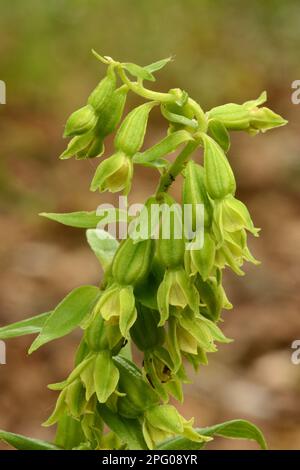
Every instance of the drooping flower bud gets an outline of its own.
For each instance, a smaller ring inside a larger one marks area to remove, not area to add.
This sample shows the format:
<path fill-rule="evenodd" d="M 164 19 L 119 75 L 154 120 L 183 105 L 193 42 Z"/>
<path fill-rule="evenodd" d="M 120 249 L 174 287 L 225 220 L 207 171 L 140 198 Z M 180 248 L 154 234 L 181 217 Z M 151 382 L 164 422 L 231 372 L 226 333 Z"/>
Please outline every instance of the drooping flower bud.
<path fill-rule="evenodd" d="M 237 104 L 233 103 L 229 103 L 211 109 L 208 113 L 208 119 L 215 119 L 223 124 L 229 130 L 247 130 L 249 126 L 249 111 L 242 105 Z"/>
<path fill-rule="evenodd" d="M 220 122 L 229 130 L 245 130 L 245 131 L 255 135 L 260 131 L 265 132 L 270 129 L 285 125 L 287 121 L 277 114 L 265 107 L 261 108 L 258 107 L 267 100 L 267 95 L 265 91 L 255 100 L 251 100 L 244 103 L 242 105 L 231 103 L 213 108 L 208 113 L 209 120 L 214 119 Z"/>
<path fill-rule="evenodd" d="M 83 149 L 79 150 L 76 155 L 76 160 L 93 158 L 102 156 L 104 152 L 104 144 L 102 136 L 98 135 L 94 135 L 94 136 L 87 146 Z"/>
<path fill-rule="evenodd" d="M 116 282 L 121 285 L 135 285 L 144 280 L 149 272 L 154 252 L 154 240 L 149 239 L 136 242 L 131 238 L 129 237 L 121 243 L 114 257 L 112 267 L 112 274 Z"/>
<path fill-rule="evenodd" d="M 285 125 L 288 121 L 282 118 L 282 117 L 266 107 L 256 108 L 250 111 L 250 122 L 249 133 L 256 135 L 259 131 L 264 132 L 273 128 L 278 127 Z"/>
<path fill-rule="evenodd" d="M 105 403 L 107 400 L 115 391 L 119 381 L 119 371 L 114 362 L 111 356 L 110 351 L 106 350 L 97 353 L 94 365 L 94 371 L 93 378 L 95 386 L 95 390 L 97 398 L 100 403 Z"/>
<path fill-rule="evenodd" d="M 111 395 L 115 392 L 119 379 L 119 371 L 114 362 L 110 350 L 103 350 L 91 354 L 72 371 L 67 380 L 59 384 L 53 384 L 48 387 L 53 390 L 61 390 L 61 391 L 54 410 L 52 414 L 44 424 L 46 427 L 54 424 L 66 413 L 76 419 L 82 418 L 85 414 L 90 412 L 89 408 L 91 407 L 95 397 L 101 403 L 105 403 Z"/>
<path fill-rule="evenodd" d="M 114 192 L 122 191 L 127 195 L 130 189 L 133 172 L 133 161 L 122 152 L 120 151 L 100 163 L 96 171 L 90 187 L 91 191 L 99 190 L 101 192 L 107 191 Z"/>
<path fill-rule="evenodd" d="M 165 194 L 164 203 L 160 205 L 161 217 L 159 231 L 159 237 L 156 244 L 156 249 L 157 257 L 160 263 L 167 268 L 173 268 L 182 265 L 184 256 L 185 244 L 183 227 L 181 206 L 175 202 L 173 198 Z"/>
<path fill-rule="evenodd" d="M 186 250 L 185 255 L 185 268 L 187 272 L 190 276 L 194 276 L 197 273 L 199 273 L 204 281 L 209 277 L 212 271 L 214 265 L 215 257 L 215 243 L 209 233 L 204 233 L 204 243 L 202 249 L 192 250 Z"/>
<path fill-rule="evenodd" d="M 217 342 L 226 343 L 230 343 L 232 340 L 226 337 L 215 323 L 214 320 L 209 319 L 200 314 L 193 315 L 193 314 L 189 309 L 185 309 L 178 318 L 178 322 L 181 328 L 183 329 L 191 335 L 192 335 L 197 342 L 199 347 L 204 351 L 209 352 L 213 352 L 218 351 L 214 343 Z"/>
<path fill-rule="evenodd" d="M 208 123 L 208 133 L 220 146 L 224 151 L 226 153 L 229 151 L 230 147 L 230 137 L 227 129 L 224 124 L 216 119 L 210 119 Z"/>
<path fill-rule="evenodd" d="M 228 196 L 215 205 L 214 218 L 212 226 L 212 230 L 216 241 L 216 248 L 215 265 L 221 269 L 227 264 L 237 275 L 244 275 L 244 272 L 241 270 L 244 260 L 249 261 L 255 264 L 260 264 L 251 254 L 247 246 L 247 237 L 246 230 L 258 237 L 259 229 L 255 228 L 248 210 L 243 203 L 232 196 Z"/>
<path fill-rule="evenodd" d="M 138 367 L 132 362 L 121 356 L 116 356 L 114 359 L 115 364 L 119 371 L 120 376 L 119 383 L 119 392 L 124 395 L 118 398 L 117 405 L 118 411 L 122 416 L 130 418 L 135 418 L 142 415 L 146 410 L 158 404 L 160 400 L 159 396 L 146 379 L 144 378 L 142 373 Z"/>
<path fill-rule="evenodd" d="M 137 308 L 137 313 L 138 311 L 137 319 L 130 331 L 131 338 L 138 348 L 142 351 L 150 351 L 163 345 L 165 337 L 165 332 L 163 327 L 158 327 L 159 317 L 159 312 L 156 310 L 150 309 L 138 303 Z"/>
<path fill-rule="evenodd" d="M 152 109 L 157 103 L 155 102 L 148 102 L 141 105 L 134 109 L 126 116 L 118 130 L 114 142 L 115 148 L 120 151 L 124 152 L 127 156 L 132 156 L 140 150 L 143 144 L 147 125 L 148 121 L 149 114 Z"/>
<path fill-rule="evenodd" d="M 220 285 L 216 281 L 214 277 L 205 281 L 199 276 L 196 279 L 195 283 L 199 293 L 201 305 L 203 305 L 201 312 L 206 314 L 208 318 L 214 321 L 218 321 L 220 317 L 221 312 L 223 305 L 223 292 Z"/>
<path fill-rule="evenodd" d="M 202 137 L 204 145 L 204 160 L 205 182 L 206 187 L 209 194 L 212 199 L 222 199 L 230 194 L 235 194 L 236 186 L 234 175 L 230 165 L 221 147 L 210 137 L 202 133 Z"/>
<path fill-rule="evenodd" d="M 222 243 L 216 252 L 215 263 L 218 268 L 222 269 L 226 265 L 230 267 L 237 275 L 243 276 L 244 272 L 241 270 L 244 260 L 252 263 L 256 265 L 260 264 L 260 262 L 254 258 L 247 246 L 247 235 L 245 230 L 243 229 L 234 232 L 226 232 Z"/>
<path fill-rule="evenodd" d="M 173 435 L 180 435 L 186 437 L 186 438 L 195 442 L 202 442 L 204 443 L 210 441 L 212 438 L 198 433 L 193 429 L 194 419 L 187 421 L 180 415 L 174 406 L 166 404 L 151 408 L 145 412 L 144 418 L 143 431 L 144 438 L 149 448 L 154 449 L 157 442 Z"/>
<path fill-rule="evenodd" d="M 180 267 L 175 269 L 175 268 L 166 270 L 165 275 L 161 283 L 157 292 L 157 301 L 160 314 L 160 319 L 159 326 L 162 326 L 169 317 L 169 312 L 170 306 L 179 307 L 183 309 L 188 305 L 193 312 L 198 312 L 199 308 L 199 298 L 198 293 L 193 283 L 185 271 L 183 267 Z"/>
<path fill-rule="evenodd" d="M 98 119 L 96 130 L 100 135 L 104 137 L 115 131 L 116 128 L 119 123 L 123 113 L 127 96 L 128 90 L 126 87 L 122 86 L 113 92 L 109 101 L 103 109 Z"/>
<path fill-rule="evenodd" d="M 100 82 L 91 94 L 88 99 L 88 104 L 93 107 L 98 116 L 111 98 L 116 86 L 116 77 L 114 69 L 114 66 L 110 65 L 108 68 L 106 77 L 101 80 Z"/>
<path fill-rule="evenodd" d="M 94 110 L 92 106 L 87 105 L 83 107 L 72 113 L 70 117 L 69 117 L 65 126 L 64 137 L 70 137 L 87 133 L 95 127 L 97 122 L 97 117 Z"/>
<path fill-rule="evenodd" d="M 92 319 L 89 324 L 85 331 L 84 339 L 90 351 L 97 351 L 110 350 L 113 355 L 117 354 L 120 350 L 123 344 L 123 338 L 119 329 L 118 323 L 112 321 L 106 322 L 100 314 L 92 315 Z"/>
<path fill-rule="evenodd" d="M 192 204 L 192 230 L 195 231 L 197 226 L 197 222 L 196 218 L 197 212 L 197 205 L 203 204 L 204 208 L 204 227 L 210 227 L 212 219 L 213 210 L 211 201 L 209 199 L 205 185 L 204 178 L 205 180 L 205 175 L 204 168 L 200 165 L 196 163 L 191 159 L 186 166 L 184 173 L 184 179 L 182 195 L 182 200 L 183 204 Z"/>
<path fill-rule="evenodd" d="M 130 328 L 134 323 L 137 317 L 137 314 L 135 304 L 135 299 L 132 286 L 120 286 L 116 284 L 113 284 L 104 291 L 95 308 L 95 314 L 100 312 L 103 318 L 107 321 L 114 318 L 118 321 L 120 330 L 124 338 L 128 338 Z"/>
<path fill-rule="evenodd" d="M 94 130 L 92 130 L 82 135 L 76 136 L 72 138 L 64 152 L 60 155 L 59 159 L 68 159 L 77 154 L 85 149 L 90 145 L 94 138 Z"/>
<path fill-rule="evenodd" d="M 235 232 L 242 229 L 245 229 L 257 237 L 260 230 L 261 229 L 255 228 L 249 212 L 247 208 L 243 202 L 239 200 L 232 196 L 227 196 L 220 204 L 217 209 L 221 214 L 217 214 L 216 217 L 218 217 L 218 223 L 220 224 L 224 231 L 231 232 Z"/>

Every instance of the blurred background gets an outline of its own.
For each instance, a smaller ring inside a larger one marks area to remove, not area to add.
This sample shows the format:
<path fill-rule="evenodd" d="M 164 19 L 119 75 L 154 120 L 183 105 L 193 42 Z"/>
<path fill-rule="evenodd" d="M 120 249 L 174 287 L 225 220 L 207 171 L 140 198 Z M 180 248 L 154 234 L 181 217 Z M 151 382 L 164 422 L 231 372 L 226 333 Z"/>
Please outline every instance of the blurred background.
<path fill-rule="evenodd" d="M 227 419 L 247 418 L 261 426 L 272 449 L 300 449 L 300 367 L 291 363 L 291 341 L 300 338 L 300 249 L 299 191 L 300 161 L 300 107 L 291 103 L 291 83 L 300 77 L 300 5 L 298 0 L 278 0 L 242 2 L 235 0 L 220 1 L 204 0 L 50 0 L 46 3 L 35 0 L 0 0 L 0 77 L 7 85 L 7 104 L 0 107 L 0 326 L 49 310 L 71 290 L 81 284 L 97 284 L 101 276 L 99 265 L 86 243 L 84 231 L 68 228 L 38 217 L 40 211 L 59 212 L 95 209 L 99 203 L 117 200 L 109 196 L 89 193 L 89 186 L 97 161 L 58 161 L 58 156 L 67 143 L 61 138 L 66 117 L 75 109 L 83 105 L 89 93 L 101 78 L 105 69 L 90 53 L 91 48 L 120 60 L 133 62 L 143 65 L 174 54 L 176 59 L 157 75 L 159 90 L 182 86 L 207 110 L 225 102 L 241 102 L 256 98 L 262 90 L 267 90 L 269 106 L 289 120 L 289 126 L 255 137 L 233 133 L 230 160 L 237 174 L 238 197 L 248 204 L 256 225 L 262 228 L 261 237 L 251 244 L 252 251 L 263 263 L 258 267 L 246 266 L 247 277 L 226 274 L 226 285 L 234 310 L 224 313 L 224 332 L 235 340 L 234 344 L 220 346 L 218 354 L 211 355 L 209 367 L 203 367 L 192 385 L 186 387 L 186 402 L 181 408 L 187 418 L 195 416 L 197 425 L 210 425 Z M 51 411 L 57 394 L 46 389 L 46 385 L 63 379 L 71 369 L 74 350 L 79 339 L 79 331 L 67 338 L 51 343 L 29 357 L 26 353 L 33 337 L 7 341 L 7 365 L 0 365 L 0 428 L 50 440 L 54 429 L 39 427 Z M 156 171 L 137 169 L 131 201 L 140 202 L 154 189 L 157 179 Z M 145 144 L 150 145 L 166 133 L 164 124 L 154 112 Z M 216 439 L 209 448 L 256 448 L 248 442 Z"/>

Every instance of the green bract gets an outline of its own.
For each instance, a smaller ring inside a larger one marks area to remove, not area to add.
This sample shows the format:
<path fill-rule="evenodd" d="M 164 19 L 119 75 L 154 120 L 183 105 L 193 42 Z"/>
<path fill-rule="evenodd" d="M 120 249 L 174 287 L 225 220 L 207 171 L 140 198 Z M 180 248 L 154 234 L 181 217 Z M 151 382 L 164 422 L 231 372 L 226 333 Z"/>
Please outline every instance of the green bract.
<path fill-rule="evenodd" d="M 58 424 L 55 442 L 50 443 L 0 431 L 0 438 L 18 449 L 56 450 L 61 449 L 91 450 L 112 449 L 202 449 L 214 435 L 255 439 L 262 448 L 267 448 L 262 435 L 254 425 L 242 420 L 231 421 L 207 428 L 195 429 L 192 420 L 184 419 L 169 402 L 171 397 L 183 403 L 183 384 L 190 382 L 186 368 L 186 360 L 197 370 L 203 364 L 207 364 L 209 354 L 217 352 L 217 343 L 230 343 L 221 330 L 219 321 L 225 310 L 232 308 L 221 283 L 227 266 L 240 276 L 244 262 L 258 263 L 247 247 L 247 234 L 259 236 L 246 205 L 235 197 L 236 181 L 226 154 L 230 147 L 230 130 L 240 130 L 253 134 L 286 124 L 285 120 L 266 107 L 260 107 L 266 100 L 266 94 L 240 105 L 232 103 L 216 107 L 207 112 L 183 90 L 175 88 L 166 93 L 150 90 L 144 86 L 144 80 L 155 81 L 154 74 L 171 60 L 165 59 L 143 67 L 130 62 L 121 63 L 107 56 L 103 57 L 93 51 L 98 60 L 107 66 L 107 73 L 88 98 L 86 105 L 73 113 L 66 122 L 64 136 L 73 137 L 59 158 L 66 160 L 73 156 L 84 159 L 105 155 L 97 169 L 91 183 L 91 190 L 130 193 L 135 163 L 158 170 L 160 177 L 156 192 L 148 197 L 141 212 L 135 218 L 126 210 L 83 211 L 63 214 L 41 213 L 47 218 L 69 226 L 87 229 L 87 241 L 104 270 L 100 287 L 86 285 L 74 288 L 52 311 L 0 328 L 0 340 L 30 334 L 37 334 L 29 352 L 80 328 L 82 335 L 75 357 L 73 369 L 65 380 L 48 386 L 59 394 L 54 410 L 44 425 Z M 166 136 L 148 149 L 142 149 L 150 112 L 157 104 L 166 122 Z M 131 221 L 124 240 L 117 240 L 114 235 L 96 226 L 105 219 L 105 223 Z M 132 92 L 147 101 L 128 112 L 121 124 L 126 98 Z M 183 176 L 181 204 L 177 203 L 167 192 L 178 176 Z M 114 148 L 111 155 L 105 154 L 104 139 L 115 131 Z M 139 367 L 132 358 L 132 343 L 139 351 Z M 176 157 L 170 162 L 167 157 L 176 151 Z M 192 210 L 186 218 L 186 205 Z M 157 220 L 151 211 L 156 210 Z"/>

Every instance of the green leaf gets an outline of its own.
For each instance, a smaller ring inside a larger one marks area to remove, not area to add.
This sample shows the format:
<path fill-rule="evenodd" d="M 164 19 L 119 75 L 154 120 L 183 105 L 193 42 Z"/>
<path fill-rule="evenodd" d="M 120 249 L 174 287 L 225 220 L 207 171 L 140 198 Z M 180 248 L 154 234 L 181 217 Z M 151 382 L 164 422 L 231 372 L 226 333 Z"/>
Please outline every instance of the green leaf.
<path fill-rule="evenodd" d="M 7 339 L 21 336 L 29 334 L 35 334 L 40 332 L 47 319 L 48 319 L 52 312 L 50 311 L 27 319 L 22 321 L 16 322 L 6 326 L 0 328 L 0 339 L 3 340 Z"/>
<path fill-rule="evenodd" d="M 132 75 L 142 80 L 156 81 L 155 80 L 155 78 L 150 71 L 145 68 L 133 63 L 123 63 L 122 66 Z"/>
<path fill-rule="evenodd" d="M 45 323 L 39 335 L 32 344 L 29 350 L 29 354 L 36 350 L 41 346 L 55 339 L 62 337 L 69 333 L 79 325 L 82 321 L 90 312 L 99 294 L 99 289 L 94 286 L 81 286 L 83 287 L 76 288 L 63 299 L 54 310 Z"/>
<path fill-rule="evenodd" d="M 137 153 L 133 158 L 134 163 L 141 164 L 145 166 L 166 166 L 167 162 L 161 158 L 175 151 L 179 145 L 183 143 L 194 139 L 188 131 L 180 130 L 171 134 L 170 134 L 153 146 L 145 151 L 141 153 Z"/>
<path fill-rule="evenodd" d="M 208 436 L 216 435 L 228 438 L 253 440 L 257 442 L 262 449 L 267 450 L 267 444 L 263 435 L 259 428 L 255 425 L 249 421 L 240 419 L 241 420 L 233 420 L 229 421 L 209 427 L 198 429 L 196 431 L 204 435 L 210 435 Z"/>
<path fill-rule="evenodd" d="M 129 450 L 147 450 L 147 446 L 144 440 L 141 425 L 137 419 L 128 419 L 121 416 L 111 411 L 107 406 L 103 405 L 98 405 L 99 412 L 106 425 L 125 443 L 127 444 Z"/>
<path fill-rule="evenodd" d="M 217 142 L 224 151 L 226 154 L 229 150 L 230 146 L 230 139 L 229 134 L 226 128 L 222 122 L 215 119 L 210 119 L 209 122 L 208 129 L 209 133 L 213 139 Z"/>
<path fill-rule="evenodd" d="M 117 249 L 119 245 L 118 241 L 111 235 L 107 231 L 100 229 L 89 229 L 86 233 L 88 243 L 93 251 L 100 262 L 104 270 L 111 264 L 112 260 Z"/>
<path fill-rule="evenodd" d="M 219 436 L 234 439 L 244 439 L 256 441 L 263 450 L 267 449 L 267 445 L 263 435 L 259 428 L 250 422 L 245 420 L 233 420 L 212 426 L 203 428 L 197 428 L 197 432 L 202 435 L 209 436 Z M 161 450 L 198 450 L 204 447 L 204 443 L 197 443 L 181 437 L 165 440 L 157 448 Z"/>
<path fill-rule="evenodd" d="M 161 69 L 168 63 L 174 59 L 171 57 L 167 57 L 169 58 L 166 58 L 150 64 L 144 67 L 148 72 L 152 73 L 157 71 Z"/>
<path fill-rule="evenodd" d="M 127 221 L 127 215 L 126 211 L 113 208 L 105 208 L 101 214 L 94 211 L 83 211 L 68 213 L 40 213 L 39 215 L 68 226 L 79 228 L 96 228 L 101 221 L 105 218 L 105 223 L 107 224 L 112 222 L 121 221 Z"/>
<path fill-rule="evenodd" d="M 27 437 L 17 434 L 0 430 L 0 439 L 13 447 L 18 450 L 61 450 L 60 448 L 53 444 L 46 441 L 31 438 Z"/>

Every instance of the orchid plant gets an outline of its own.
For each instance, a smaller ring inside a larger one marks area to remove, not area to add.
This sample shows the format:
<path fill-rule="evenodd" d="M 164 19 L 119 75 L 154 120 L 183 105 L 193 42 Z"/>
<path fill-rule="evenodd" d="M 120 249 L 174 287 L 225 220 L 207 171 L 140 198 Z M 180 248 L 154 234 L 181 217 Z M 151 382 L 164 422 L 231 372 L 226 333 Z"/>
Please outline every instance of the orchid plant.
<path fill-rule="evenodd" d="M 61 156 L 61 160 L 99 158 L 105 154 L 105 138 L 115 131 L 113 154 L 101 160 L 91 183 L 91 191 L 122 192 L 126 197 L 131 190 L 134 171 L 138 165 L 157 170 L 159 179 L 156 191 L 146 199 L 141 213 L 129 219 L 134 223 L 135 237 L 128 235 L 121 240 L 99 227 L 105 215 L 112 222 L 122 222 L 128 215 L 126 210 L 100 212 L 42 213 L 45 217 L 69 226 L 87 229 L 87 240 L 104 269 L 99 286 L 87 285 L 75 288 L 52 311 L 0 328 L 0 340 L 28 334 L 38 334 L 29 350 L 30 354 L 51 341 L 69 334 L 76 328 L 81 328 L 82 336 L 74 361 L 74 368 L 62 382 L 50 384 L 49 388 L 59 393 L 53 412 L 43 426 L 57 425 L 55 441 L 51 443 L 1 431 L 0 438 L 18 449 L 74 449 L 91 450 L 114 449 L 202 449 L 216 436 L 256 440 L 262 449 L 267 447 L 264 438 L 257 426 L 244 420 L 235 420 L 203 428 L 194 427 L 194 420 L 184 418 L 170 402 L 170 397 L 183 403 L 183 384 L 190 382 L 188 362 L 196 371 L 207 363 L 209 353 L 217 352 L 217 343 L 230 343 L 219 326 L 224 310 L 233 308 L 222 285 L 223 274 L 227 268 L 242 276 L 244 261 L 259 264 L 247 247 L 247 234 L 258 236 L 259 229 L 255 227 L 245 204 L 235 197 L 236 180 L 228 158 L 231 131 L 242 131 L 254 135 L 285 124 L 285 120 L 262 104 L 267 100 L 265 91 L 256 99 L 240 104 L 231 103 L 216 107 L 206 112 L 186 91 L 176 88 L 165 93 L 151 90 L 144 85 L 146 81 L 155 81 L 155 74 L 169 62 L 170 57 L 144 67 L 131 63 L 122 63 L 92 51 L 106 67 L 106 74 L 89 96 L 86 104 L 71 115 L 66 122 L 64 136 L 71 139 Z M 152 147 L 144 149 L 143 145 L 149 117 L 154 108 L 158 108 L 167 124 L 166 136 Z M 182 179 L 182 196 L 180 204 L 168 193 L 171 186 L 180 175 Z M 125 105 L 131 92 L 145 100 L 123 117 Z M 157 223 L 142 231 L 154 205 L 159 209 Z M 185 231 L 181 208 L 191 206 L 190 229 Z M 166 214 L 172 212 L 169 236 L 163 236 Z M 136 361 L 132 356 L 132 347 L 140 352 Z M 203 216 L 198 226 L 198 207 Z M 174 153 L 173 160 L 166 158 Z"/>

